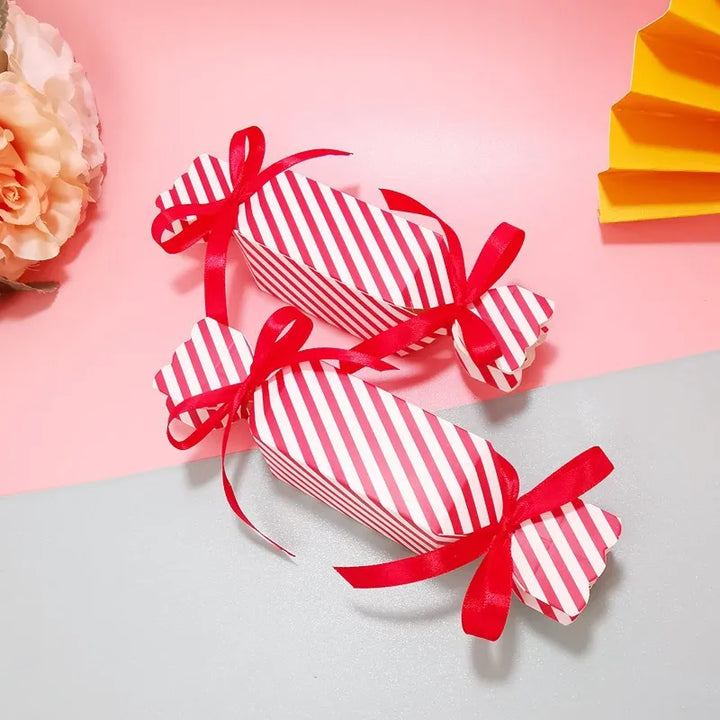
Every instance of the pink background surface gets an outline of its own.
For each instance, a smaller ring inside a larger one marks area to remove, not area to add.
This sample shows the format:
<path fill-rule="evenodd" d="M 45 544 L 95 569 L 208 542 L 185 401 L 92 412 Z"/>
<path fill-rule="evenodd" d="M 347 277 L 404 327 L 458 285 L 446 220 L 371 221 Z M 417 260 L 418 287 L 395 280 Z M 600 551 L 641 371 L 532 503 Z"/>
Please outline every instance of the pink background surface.
<path fill-rule="evenodd" d="M 527 376 L 524 389 L 720 347 L 720 218 L 707 218 L 600 229 L 596 217 L 596 173 L 607 165 L 608 107 L 628 88 L 634 32 L 666 9 L 664 0 L 455 2 L 370 0 L 360 3 L 330 1 L 142 0 L 99 3 L 92 0 L 24 0 L 25 10 L 60 27 L 91 77 L 102 116 L 110 168 L 98 212 L 58 260 L 37 272 L 37 277 L 60 279 L 64 284 L 56 298 L 18 297 L 0 309 L 1 447 L 0 493 L 18 492 L 122 475 L 217 453 L 213 440 L 184 455 L 170 448 L 164 436 L 165 412 L 161 396 L 151 388 L 152 376 L 203 313 L 199 248 L 181 257 L 165 256 L 148 237 L 155 196 L 202 150 L 222 154 L 234 129 L 258 123 L 268 135 L 269 159 L 310 147 L 329 146 L 354 151 L 352 158 L 315 161 L 302 172 L 378 202 L 377 186 L 400 189 L 431 205 L 460 232 L 468 257 L 474 256 L 489 231 L 502 219 L 526 228 L 529 240 L 506 279 L 520 281 L 558 302 L 549 343 Z M 467 383 L 444 345 L 381 384 L 436 410 L 493 396 L 492 390 Z M 258 292 L 234 251 L 230 318 L 252 337 L 278 302 Z M 314 336 L 318 342 L 350 346 L 352 338 L 319 323 Z M 247 446 L 245 430 L 237 430 L 237 447 Z"/>

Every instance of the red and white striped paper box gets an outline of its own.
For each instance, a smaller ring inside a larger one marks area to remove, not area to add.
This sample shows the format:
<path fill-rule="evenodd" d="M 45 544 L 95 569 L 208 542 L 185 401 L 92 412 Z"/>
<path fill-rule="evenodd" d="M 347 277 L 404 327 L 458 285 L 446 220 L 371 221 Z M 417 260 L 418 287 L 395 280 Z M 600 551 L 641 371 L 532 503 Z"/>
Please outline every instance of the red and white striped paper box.
<path fill-rule="evenodd" d="M 497 467 L 500 457 L 489 442 L 356 377 L 341 373 L 328 363 L 299 363 L 280 369 L 255 390 L 248 419 L 252 434 L 273 475 L 416 552 L 433 550 L 501 519 L 503 510 Z M 605 567 L 606 554 L 620 536 L 621 524 L 616 517 L 579 499 L 521 524 L 511 537 L 515 594 L 526 604 L 562 623 L 570 623 L 584 607 L 591 587 Z M 241 333 L 206 317 L 193 328 L 190 340 L 176 349 L 171 362 L 158 372 L 154 382 L 172 406 L 205 392 L 244 380 L 252 360 L 252 351 Z M 184 415 L 182 420 L 195 427 L 208 416 L 203 412 Z"/>
<path fill-rule="evenodd" d="M 453 301 L 449 280 L 447 245 L 443 236 L 416 224 L 395 213 L 374 206 L 297 173 L 288 170 L 268 182 L 240 208 L 236 236 L 259 288 L 275 297 L 360 338 L 369 338 L 421 312 Z M 452 334 L 461 364 L 472 377 L 508 392 L 519 385 L 523 370 L 533 362 L 536 347 L 544 341 L 548 322 L 553 313 L 553 302 L 518 285 L 493 287 L 472 310 L 481 316 L 496 334 L 503 354 L 493 365 L 479 367 L 469 358 L 458 323 L 454 324 Z M 160 210 L 188 203 L 204 203 L 225 198 L 231 191 L 228 163 L 207 154 L 195 159 L 187 172 L 177 179 L 171 189 L 162 193 L 155 202 Z M 441 330 L 406 349 L 417 351 L 447 331 Z M 176 233 L 183 225 L 178 220 L 174 227 Z"/>

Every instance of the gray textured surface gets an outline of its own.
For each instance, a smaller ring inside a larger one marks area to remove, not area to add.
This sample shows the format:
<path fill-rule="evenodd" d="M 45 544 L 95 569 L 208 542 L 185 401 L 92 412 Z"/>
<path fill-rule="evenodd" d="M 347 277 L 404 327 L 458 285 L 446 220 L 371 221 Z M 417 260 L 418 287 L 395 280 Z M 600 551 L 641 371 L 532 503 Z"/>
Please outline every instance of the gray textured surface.
<path fill-rule="evenodd" d="M 587 497 L 622 517 L 626 529 L 580 620 L 565 629 L 515 601 L 504 637 L 494 646 L 462 635 L 458 613 L 469 570 L 415 586 L 379 591 L 353 591 L 334 575 L 331 565 L 368 562 L 401 555 L 400 548 L 271 478 L 255 451 L 235 459 L 242 502 L 259 525 L 299 554 L 298 562 L 284 560 L 242 529 L 225 506 L 214 460 L 90 485 L 0 499 L 0 717 L 9 720 L 110 720 L 252 718 L 273 720 L 483 718 L 667 718 L 716 716 L 719 699 L 718 607 L 720 537 L 720 353 L 715 353 L 538 390 L 444 413 L 449 418 L 487 436 L 519 468 L 525 490 L 586 446 L 601 444 L 616 464 L 616 473 Z"/>

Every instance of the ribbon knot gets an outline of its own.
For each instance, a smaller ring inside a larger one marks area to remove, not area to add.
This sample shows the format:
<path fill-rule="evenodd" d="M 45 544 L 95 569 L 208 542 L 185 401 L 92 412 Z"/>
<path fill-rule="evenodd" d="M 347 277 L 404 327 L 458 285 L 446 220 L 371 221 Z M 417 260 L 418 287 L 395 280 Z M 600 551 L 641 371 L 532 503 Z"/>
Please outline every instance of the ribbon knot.
<path fill-rule="evenodd" d="M 502 518 L 438 549 L 397 561 L 362 567 L 335 567 L 339 574 L 355 588 L 373 588 L 397 586 L 437 577 L 484 557 L 469 585 L 463 602 L 462 615 L 463 628 L 466 633 L 489 640 L 497 640 L 503 631 L 509 612 L 513 581 L 512 536 L 522 523 L 574 501 L 608 476 L 614 467 L 600 447 L 593 447 L 580 454 L 550 475 L 532 490 L 518 498 L 519 484 L 517 473 L 509 462 L 493 451 L 502 497 Z"/>
<path fill-rule="evenodd" d="M 274 546 L 291 556 L 292 554 L 259 530 L 249 519 L 239 505 L 233 488 L 226 471 L 226 457 L 232 424 L 238 418 L 249 419 L 254 392 L 275 373 L 283 368 L 303 362 L 317 362 L 323 360 L 338 361 L 347 373 L 367 366 L 376 370 L 394 369 L 392 365 L 370 355 L 352 349 L 348 350 L 329 348 L 302 349 L 313 328 L 313 321 L 296 308 L 287 306 L 273 313 L 265 323 L 259 333 L 251 365 L 244 380 L 195 395 L 175 405 L 170 404 L 167 428 L 167 436 L 172 446 L 183 450 L 195 446 L 214 430 L 225 424 L 222 440 L 221 469 L 224 491 L 230 507 L 242 521 Z M 183 438 L 177 438 L 172 431 L 173 422 L 181 419 L 182 414 L 200 410 L 207 411 L 208 417 Z M 238 368 L 241 375 L 244 369 Z"/>
<path fill-rule="evenodd" d="M 506 535 L 511 535 L 516 530 L 519 523 L 516 523 L 513 516 L 507 516 L 504 515 L 497 526 L 496 534 L 493 543 L 499 537 Z M 514 516 L 514 507 L 513 509 L 513 514 Z"/>
<path fill-rule="evenodd" d="M 154 220 L 152 226 L 152 237 L 167 252 L 173 254 L 182 252 L 204 238 L 207 242 L 205 261 L 205 295 L 206 315 L 228 325 L 225 279 L 225 271 L 230 239 L 236 226 L 240 206 L 256 193 L 265 183 L 300 162 L 319 157 L 333 155 L 350 155 L 346 152 L 330 149 L 315 149 L 293 154 L 262 169 L 265 155 L 265 137 L 259 127 L 251 126 L 235 133 L 230 142 L 229 159 L 231 191 L 225 198 L 207 203 L 185 203 L 161 210 Z M 162 241 L 163 234 L 171 230 L 175 221 L 183 221 L 190 223 L 168 240 Z"/>
<path fill-rule="evenodd" d="M 517 227 L 504 222 L 497 226 L 485 243 L 470 273 L 466 274 L 463 250 L 457 233 L 439 216 L 420 202 L 402 193 L 385 189 L 381 190 L 389 210 L 416 214 L 435 219 L 440 225 L 446 239 L 449 279 L 453 302 L 422 311 L 413 317 L 355 346 L 358 350 L 371 353 L 378 357 L 386 357 L 417 342 L 443 328 L 450 329 L 455 322 L 459 324 L 468 353 L 477 366 L 490 365 L 502 355 L 502 349 L 492 330 L 482 318 L 470 309 L 502 276 L 514 261 L 523 245 L 525 233 Z"/>

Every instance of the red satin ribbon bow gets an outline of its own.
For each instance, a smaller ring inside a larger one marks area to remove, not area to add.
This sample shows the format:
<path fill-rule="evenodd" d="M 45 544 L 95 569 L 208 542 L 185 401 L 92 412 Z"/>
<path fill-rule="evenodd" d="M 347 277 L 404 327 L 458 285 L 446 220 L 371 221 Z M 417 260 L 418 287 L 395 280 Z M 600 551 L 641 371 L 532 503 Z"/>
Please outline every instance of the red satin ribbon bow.
<path fill-rule="evenodd" d="M 335 568 L 354 588 L 375 588 L 402 585 L 435 577 L 449 572 L 485 556 L 470 583 L 463 602 L 462 621 L 464 631 L 468 634 L 494 641 L 500 637 L 508 616 L 513 582 L 512 573 L 511 536 L 520 524 L 574 500 L 602 481 L 613 469 L 613 465 L 600 447 L 593 447 L 582 453 L 557 470 L 529 492 L 518 498 L 519 484 L 517 473 L 507 460 L 494 453 L 503 500 L 503 516 L 501 520 L 474 532 L 436 550 L 396 561 L 364 567 L 339 567 Z"/>
<path fill-rule="evenodd" d="M 417 214 L 436 219 L 445 235 L 448 246 L 449 278 L 453 298 L 453 302 L 423 311 L 397 326 L 390 328 L 354 347 L 359 350 L 370 353 L 378 357 L 386 357 L 417 342 L 442 328 L 450 329 L 456 320 L 461 327 L 465 344 L 471 359 L 479 366 L 490 365 L 502 355 L 501 347 L 489 326 L 467 307 L 476 303 L 500 278 L 515 260 L 523 244 L 525 232 L 507 223 L 501 223 L 492 233 L 483 247 L 470 274 L 466 276 L 464 255 L 457 233 L 444 221 L 427 207 L 405 194 L 386 189 L 381 191 L 389 210 Z"/>
<path fill-rule="evenodd" d="M 152 237 L 166 251 L 173 254 L 181 252 L 203 239 L 207 239 L 204 283 L 205 293 L 206 315 L 228 325 L 225 283 L 225 272 L 229 242 L 236 224 L 240 206 L 259 190 L 264 184 L 296 164 L 314 158 L 331 155 L 350 155 L 346 152 L 330 149 L 317 149 L 300 152 L 280 160 L 261 170 L 265 153 L 265 138 L 259 127 L 252 126 L 234 133 L 230 143 L 229 154 L 230 175 L 232 191 L 226 198 L 204 204 L 198 203 L 181 204 L 161 211 L 154 220 L 152 226 Z M 178 220 L 191 221 L 189 225 L 166 241 L 162 242 L 163 233 L 172 230 L 172 223 Z"/>
<path fill-rule="evenodd" d="M 277 548 L 292 556 L 292 554 L 263 533 L 250 521 L 240 507 L 227 474 L 225 463 L 231 426 L 238 417 L 249 418 L 254 391 L 279 369 L 302 362 L 312 362 L 322 360 L 335 360 L 341 363 L 349 363 L 353 368 L 370 367 L 377 370 L 393 369 L 392 365 L 359 351 L 328 348 L 301 349 L 311 333 L 313 322 L 299 310 L 288 306 L 280 309 L 270 316 L 259 333 L 251 366 L 247 377 L 241 382 L 205 392 L 187 399 L 176 405 L 170 404 L 167 434 L 170 444 L 179 449 L 187 449 L 196 445 L 226 420 L 222 441 L 222 457 L 221 462 L 223 486 L 228 503 L 238 517 L 248 526 Z M 208 410 L 210 416 L 184 438 L 178 439 L 172 434 L 171 424 L 185 413 L 201 409 Z"/>

